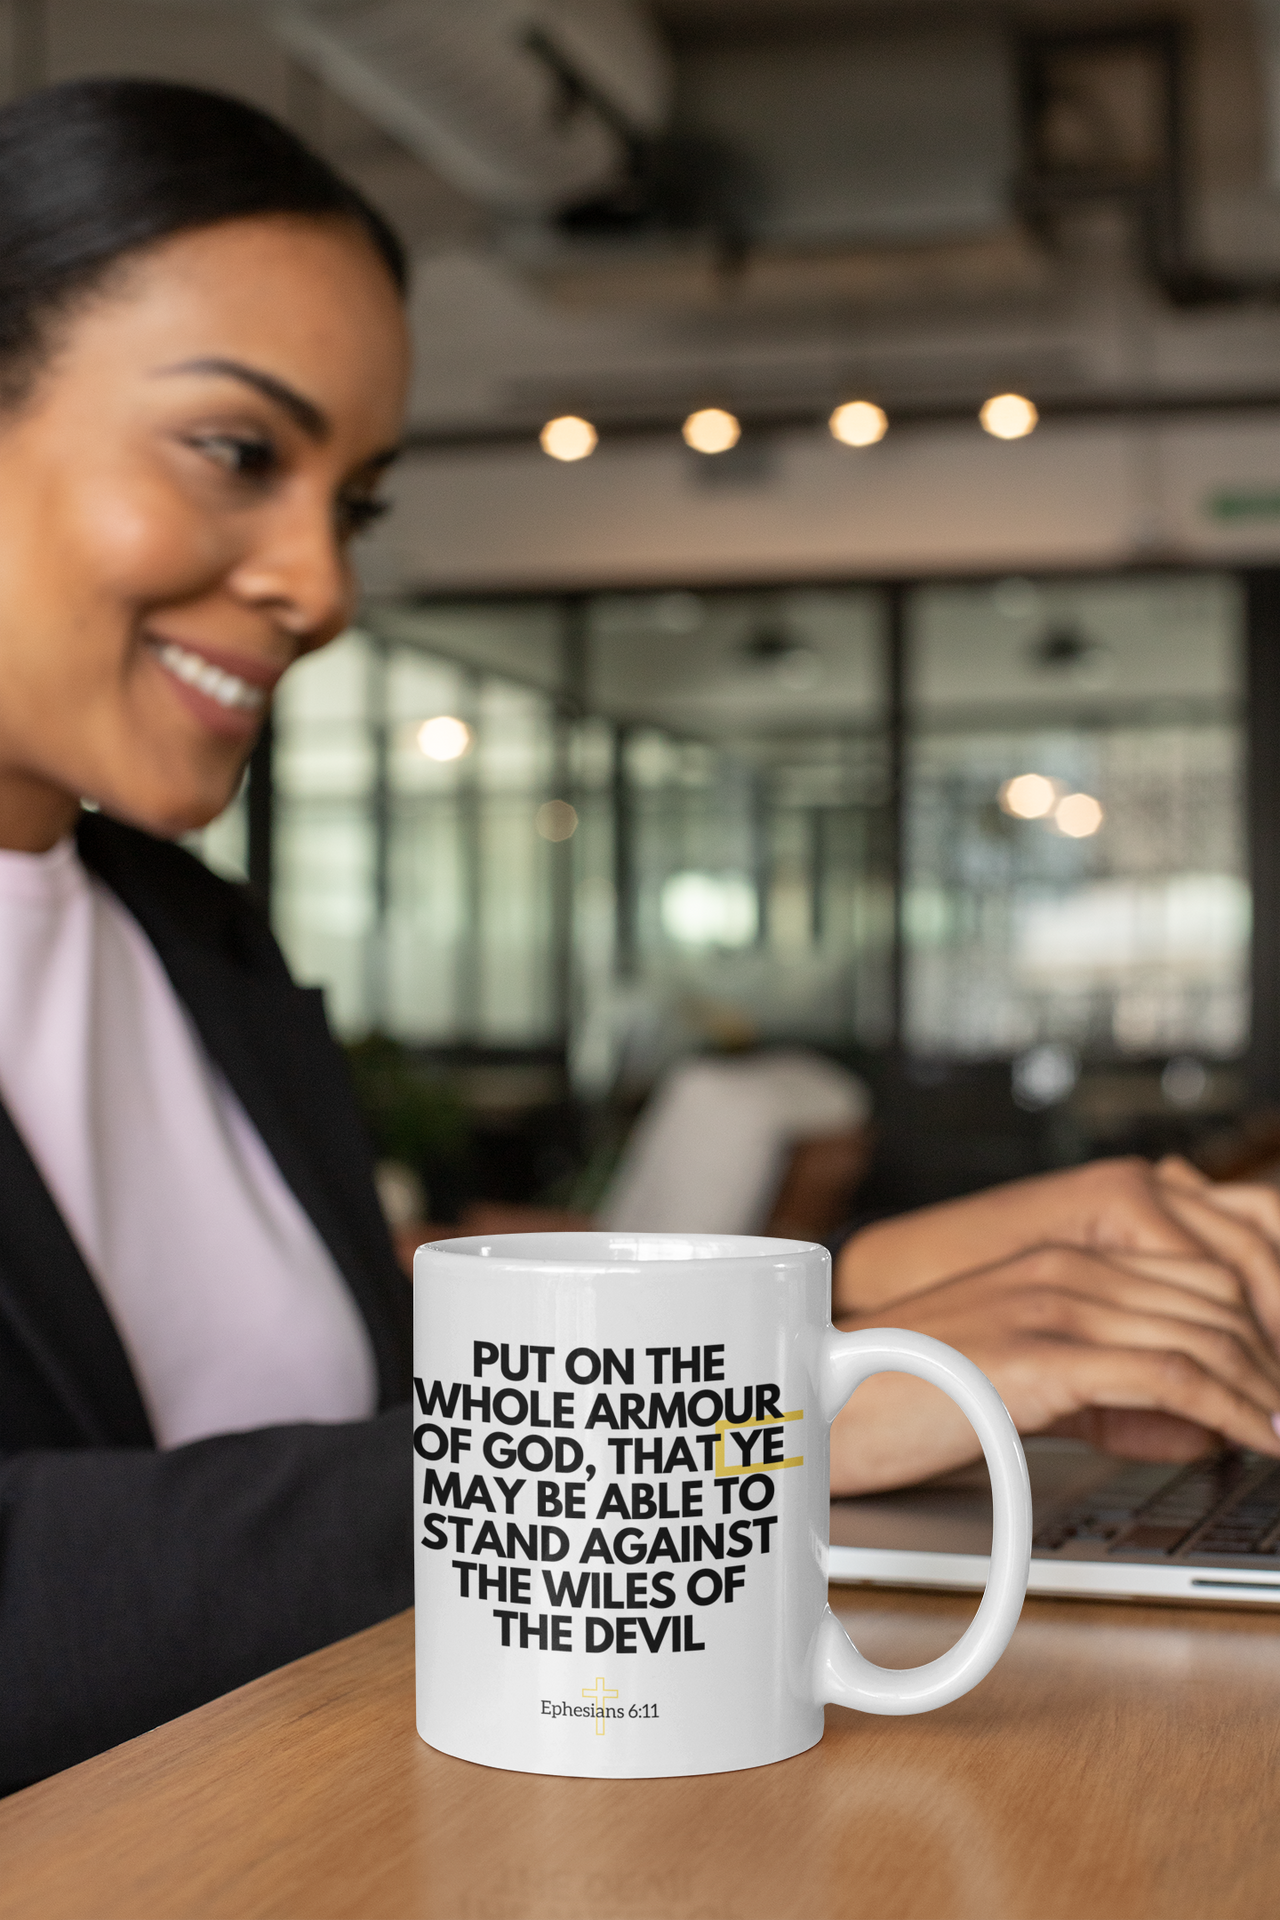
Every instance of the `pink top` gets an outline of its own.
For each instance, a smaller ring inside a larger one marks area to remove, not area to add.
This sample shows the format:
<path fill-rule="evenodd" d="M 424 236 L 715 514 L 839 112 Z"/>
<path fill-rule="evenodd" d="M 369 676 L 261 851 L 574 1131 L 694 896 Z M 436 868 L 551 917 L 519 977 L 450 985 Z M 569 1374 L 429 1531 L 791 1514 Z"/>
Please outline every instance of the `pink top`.
<path fill-rule="evenodd" d="M 333 1422 L 370 1416 L 377 1402 L 376 1369 L 365 1324 L 334 1262 L 227 1083 L 210 1060 L 149 941 L 114 895 L 86 871 L 69 839 L 43 855 L 0 850 L 0 1093 L 110 1309 L 138 1380 L 159 1445 L 169 1448 L 207 1435 L 297 1421 Z"/>

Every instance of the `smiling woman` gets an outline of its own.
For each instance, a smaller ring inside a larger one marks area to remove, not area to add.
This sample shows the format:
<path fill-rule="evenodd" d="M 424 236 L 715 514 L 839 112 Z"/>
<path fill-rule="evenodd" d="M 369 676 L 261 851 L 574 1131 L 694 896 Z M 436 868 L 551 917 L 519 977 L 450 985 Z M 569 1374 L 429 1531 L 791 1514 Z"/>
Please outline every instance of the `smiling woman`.
<path fill-rule="evenodd" d="M 37 93 L 0 113 L 0 1791 L 65 1766 L 410 1603 L 408 1298 L 377 1205 L 365 1136 L 317 996 L 296 988 L 255 905 L 172 843 L 228 802 L 283 672 L 338 633 L 352 609 L 348 540 L 380 507 L 375 490 L 399 435 L 408 363 L 401 250 L 375 212 L 286 132 L 245 105 L 188 89 L 106 80 Z M 1190 1168 L 1116 1163 L 1035 1180 L 864 1229 L 837 1265 L 837 1310 L 948 1338 L 992 1376 L 1024 1432 L 1054 1426 L 1163 1457 L 1187 1457 L 1217 1437 L 1280 1454 L 1280 1200 L 1245 1187 L 1210 1194 Z M 977 1443 L 912 1380 L 888 1375 L 862 1388 L 833 1431 L 833 1484 L 851 1492 L 958 1465 Z M 467 727 L 441 713 L 422 732 L 443 728 L 461 754 Z M 559 806 L 553 839 L 574 830 L 573 808 Z"/>
<path fill-rule="evenodd" d="M 375 491 L 398 437 L 408 368 L 402 251 L 376 212 L 283 129 L 243 104 L 185 88 L 102 80 L 37 93 L 0 112 L 0 1430 L 0 1790 L 66 1764 L 409 1603 L 407 1297 L 378 1214 L 362 1127 L 315 997 L 292 986 L 270 934 L 250 904 L 171 843 L 217 815 L 233 795 L 281 674 L 344 627 L 353 607 L 349 539 L 382 508 Z"/>
<path fill-rule="evenodd" d="M 67 831 L 81 795 L 156 832 L 171 833 L 204 823 L 227 802 L 278 677 L 296 657 L 333 637 L 351 611 L 351 577 L 344 543 L 379 507 L 372 492 L 394 449 L 408 360 L 401 302 L 375 227 L 335 207 L 308 215 L 284 207 L 183 229 L 71 274 L 43 300 L 42 332 L 9 325 L 9 410 L 0 442 L 0 486 L 7 506 L 0 555 L 0 666 L 7 692 L 0 718 L 0 839 L 36 851 Z M 257 123 L 247 109 L 225 107 L 225 116 Z M 136 89 L 152 102 L 165 89 Z"/>

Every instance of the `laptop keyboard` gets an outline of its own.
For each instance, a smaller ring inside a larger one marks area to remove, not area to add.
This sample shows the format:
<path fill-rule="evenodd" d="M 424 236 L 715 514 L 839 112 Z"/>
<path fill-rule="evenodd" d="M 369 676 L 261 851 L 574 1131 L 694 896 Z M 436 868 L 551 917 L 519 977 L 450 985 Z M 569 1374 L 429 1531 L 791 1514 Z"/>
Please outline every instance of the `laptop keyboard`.
<path fill-rule="evenodd" d="M 1035 1550 L 1055 1553 L 1074 1542 L 1104 1547 L 1108 1553 L 1275 1558 L 1280 1552 L 1280 1467 L 1262 1455 L 1232 1452 L 1194 1463 L 1153 1488 L 1151 1465 L 1123 1469 L 1091 1494 L 1088 1501 L 1053 1516 L 1034 1539 Z"/>

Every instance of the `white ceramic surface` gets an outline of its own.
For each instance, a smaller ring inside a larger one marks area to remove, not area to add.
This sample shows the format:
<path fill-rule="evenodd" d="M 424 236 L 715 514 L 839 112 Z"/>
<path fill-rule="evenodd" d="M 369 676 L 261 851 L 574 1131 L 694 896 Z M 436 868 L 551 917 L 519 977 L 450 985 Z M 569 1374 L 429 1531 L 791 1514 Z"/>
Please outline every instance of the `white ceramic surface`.
<path fill-rule="evenodd" d="M 962 1355 L 922 1335 L 890 1328 L 839 1334 L 829 1324 L 830 1262 L 825 1250 L 805 1243 L 727 1236 L 604 1233 L 463 1239 L 420 1248 L 415 1260 L 415 1521 L 418 1732 L 437 1749 L 473 1762 L 522 1771 L 606 1778 L 657 1777 L 749 1768 L 798 1754 L 821 1739 L 825 1701 L 889 1715 L 925 1711 L 959 1697 L 988 1673 L 1012 1635 L 1025 1592 L 1030 1549 L 1030 1495 L 1025 1460 L 1014 1426 L 990 1382 Z M 990 1582 L 974 1622 L 949 1654 L 906 1673 L 876 1668 L 859 1655 L 826 1605 L 830 1423 L 861 1379 L 887 1369 L 917 1374 L 949 1392 L 976 1428 L 991 1471 L 995 1517 Z"/>

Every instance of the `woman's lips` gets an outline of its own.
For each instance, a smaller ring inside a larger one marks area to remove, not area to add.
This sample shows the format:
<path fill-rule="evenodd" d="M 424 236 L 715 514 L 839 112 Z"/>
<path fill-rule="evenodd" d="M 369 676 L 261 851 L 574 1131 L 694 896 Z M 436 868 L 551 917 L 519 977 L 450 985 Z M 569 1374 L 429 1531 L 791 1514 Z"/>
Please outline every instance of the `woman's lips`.
<path fill-rule="evenodd" d="M 193 649 L 157 636 L 148 638 L 148 650 L 175 685 L 175 690 L 190 710 L 215 731 L 242 736 L 255 731 L 265 712 L 271 691 L 283 670 L 264 663 L 245 663 L 245 672 L 236 672 Z"/>

